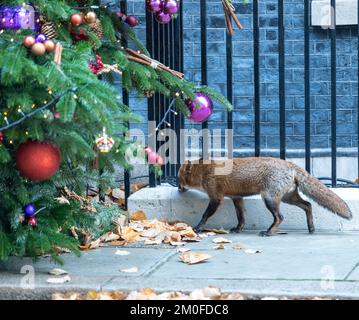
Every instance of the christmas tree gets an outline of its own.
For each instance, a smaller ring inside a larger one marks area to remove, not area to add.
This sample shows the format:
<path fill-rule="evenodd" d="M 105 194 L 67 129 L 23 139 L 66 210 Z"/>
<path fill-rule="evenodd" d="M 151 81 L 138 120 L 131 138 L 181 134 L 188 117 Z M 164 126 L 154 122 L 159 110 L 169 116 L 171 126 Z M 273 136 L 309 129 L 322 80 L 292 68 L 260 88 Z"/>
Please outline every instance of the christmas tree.
<path fill-rule="evenodd" d="M 125 137 L 128 122 L 139 120 L 119 98 L 119 93 L 110 82 L 116 77 L 121 77 L 124 90 L 137 90 L 139 96 L 145 97 L 150 92 L 158 92 L 175 100 L 178 111 L 187 112 L 186 99 L 195 99 L 196 91 L 204 92 L 231 109 L 225 98 L 208 88 L 199 88 L 183 79 L 181 74 L 165 68 L 151 60 L 146 49 L 136 37 L 132 29 L 136 24 L 136 18 L 126 19 L 118 12 L 98 1 L 84 0 L 33 0 L 29 6 L 18 0 L 1 0 L 0 13 L 0 239 L 0 261 L 12 255 L 35 257 L 44 254 L 51 254 L 56 261 L 59 249 L 68 249 L 78 254 L 78 240 L 70 236 L 72 228 L 94 230 L 99 227 L 98 216 L 85 204 L 63 196 L 72 192 L 83 196 L 87 185 L 100 185 L 102 190 L 111 185 L 116 165 L 131 168 L 125 158 L 125 151 L 129 144 Z M 123 45 L 131 42 L 132 50 Z"/>

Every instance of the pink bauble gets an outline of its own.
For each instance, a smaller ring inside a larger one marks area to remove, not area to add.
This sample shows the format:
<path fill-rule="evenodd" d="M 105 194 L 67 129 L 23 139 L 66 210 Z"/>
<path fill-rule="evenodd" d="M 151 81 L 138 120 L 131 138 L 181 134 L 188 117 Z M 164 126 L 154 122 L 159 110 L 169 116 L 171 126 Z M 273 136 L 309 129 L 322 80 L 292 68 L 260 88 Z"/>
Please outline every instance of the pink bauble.
<path fill-rule="evenodd" d="M 162 0 L 149 0 L 148 3 L 148 10 L 154 13 L 161 11 L 162 8 L 164 4 L 164 1 Z"/>
<path fill-rule="evenodd" d="M 175 0 L 168 0 L 166 1 L 164 6 L 163 11 L 168 14 L 176 14 L 178 11 L 179 7 L 179 3 Z"/>
<path fill-rule="evenodd" d="M 148 163 L 153 165 L 157 164 L 157 158 L 158 156 L 156 152 L 152 151 L 148 153 Z"/>
<path fill-rule="evenodd" d="M 148 153 L 152 152 L 152 149 L 148 147 L 144 148 L 144 150 L 147 154 Z"/>
<path fill-rule="evenodd" d="M 191 114 L 188 118 L 190 120 L 194 122 L 203 122 L 207 121 L 212 114 L 213 112 L 213 103 L 211 99 L 207 96 L 204 94 L 199 92 L 195 94 L 195 101 L 197 102 L 198 106 L 197 106 L 195 102 L 189 99 L 186 100 L 187 107 L 188 107 Z"/>
<path fill-rule="evenodd" d="M 160 12 L 156 13 L 155 18 L 158 23 L 162 24 L 166 24 L 170 22 L 172 17 L 171 14 L 168 14 L 162 11 L 163 12 Z"/>
<path fill-rule="evenodd" d="M 157 155 L 156 164 L 161 165 L 159 166 L 163 166 L 164 165 L 164 161 L 162 157 L 159 155 Z"/>

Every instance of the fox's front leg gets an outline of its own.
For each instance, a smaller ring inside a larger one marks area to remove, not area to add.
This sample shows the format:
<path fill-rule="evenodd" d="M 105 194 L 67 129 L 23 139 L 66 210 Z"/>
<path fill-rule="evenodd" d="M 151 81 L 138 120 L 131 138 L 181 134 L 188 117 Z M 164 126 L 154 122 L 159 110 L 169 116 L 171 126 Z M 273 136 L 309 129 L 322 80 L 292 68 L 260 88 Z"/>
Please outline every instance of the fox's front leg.
<path fill-rule="evenodd" d="M 243 198 L 241 197 L 237 197 L 232 199 L 233 202 L 235 207 L 238 223 L 237 227 L 236 227 L 230 230 L 232 231 L 230 232 L 239 233 L 243 230 L 245 224 L 244 209 L 244 205 Z"/>
<path fill-rule="evenodd" d="M 221 199 L 211 199 L 209 204 L 201 220 L 197 226 L 194 229 L 195 232 L 199 232 L 203 229 L 202 228 L 206 223 L 209 218 L 216 212 L 222 201 Z"/>

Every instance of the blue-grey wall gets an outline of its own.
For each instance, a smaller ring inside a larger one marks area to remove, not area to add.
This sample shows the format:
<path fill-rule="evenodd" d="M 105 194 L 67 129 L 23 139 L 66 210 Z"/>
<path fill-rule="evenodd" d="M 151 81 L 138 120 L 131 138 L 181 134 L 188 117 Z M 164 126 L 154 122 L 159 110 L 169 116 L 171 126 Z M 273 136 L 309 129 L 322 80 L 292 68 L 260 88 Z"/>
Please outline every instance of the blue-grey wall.
<path fill-rule="evenodd" d="M 236 30 L 233 38 L 234 104 L 235 110 L 233 116 L 235 122 L 234 145 L 236 149 L 254 149 L 253 79 L 252 6 L 251 1 L 235 0 L 239 19 L 244 26 L 244 30 Z M 287 117 L 287 149 L 304 149 L 304 79 L 303 58 L 304 19 L 303 12 L 304 0 L 285 0 L 286 51 L 286 95 Z M 277 1 L 260 0 L 261 54 L 261 141 L 263 149 L 279 148 L 279 117 L 278 60 Z M 338 97 L 337 112 L 338 148 L 357 148 L 357 73 L 357 27 L 339 27 L 337 37 L 337 93 Z M 320 28 L 314 28 L 311 33 L 311 120 L 312 148 L 329 149 L 331 140 L 330 128 L 331 124 L 330 103 L 330 47 L 329 32 Z M 222 5 L 220 0 L 208 0 L 208 65 L 209 85 L 219 89 L 222 93 L 226 93 L 226 48 L 225 43 L 226 33 Z M 199 0 L 181 0 L 184 11 L 185 70 L 186 78 L 197 83 L 201 81 L 200 44 L 200 7 Z M 139 36 L 145 41 L 145 0 L 131 0 L 128 5 L 129 12 L 136 14 L 142 23 L 137 29 Z M 209 128 L 225 128 L 226 114 L 218 104 L 210 121 Z M 147 104 L 133 99 L 133 108 L 147 116 Z M 146 121 L 139 127 L 146 129 Z"/>

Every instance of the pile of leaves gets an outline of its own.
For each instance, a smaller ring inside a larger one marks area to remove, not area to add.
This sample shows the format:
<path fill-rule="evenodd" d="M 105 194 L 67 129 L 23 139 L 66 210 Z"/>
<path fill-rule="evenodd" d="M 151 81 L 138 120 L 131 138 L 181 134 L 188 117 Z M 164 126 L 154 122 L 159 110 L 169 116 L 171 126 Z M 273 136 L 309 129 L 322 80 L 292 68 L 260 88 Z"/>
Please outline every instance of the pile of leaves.
<path fill-rule="evenodd" d="M 123 215 L 114 222 L 115 226 L 113 230 L 106 233 L 100 237 L 94 240 L 88 237 L 81 247 L 82 250 L 88 250 L 97 248 L 104 245 L 123 246 L 136 243 L 140 243 L 146 245 L 156 245 L 165 244 L 173 246 L 182 246 L 189 242 L 198 242 L 202 239 L 191 227 L 184 223 L 180 222 L 176 222 L 172 223 L 164 221 L 160 221 L 156 219 L 148 220 L 144 212 L 142 211 L 138 211 L 129 218 Z"/>
<path fill-rule="evenodd" d="M 190 293 L 185 293 L 177 291 L 158 293 L 149 288 L 136 291 L 127 292 L 119 291 L 90 291 L 85 294 L 76 292 L 60 293 L 54 293 L 52 296 L 52 300 L 133 300 L 190 300 L 333 300 L 332 298 L 324 297 L 295 297 L 279 296 L 281 297 L 273 296 L 249 296 L 238 293 L 224 293 L 218 288 L 209 286 L 211 287 L 195 290 Z"/>
<path fill-rule="evenodd" d="M 127 292 L 117 291 L 109 292 L 111 291 L 100 291 L 102 292 L 91 291 L 86 294 L 76 293 L 77 292 L 61 293 L 54 293 L 52 296 L 52 300 L 244 300 L 244 297 L 238 293 L 222 293 L 220 289 L 213 287 L 207 287 L 207 288 L 195 290 L 189 294 L 175 291 L 171 292 L 157 293 L 153 290 L 149 288 L 136 291 Z"/>

